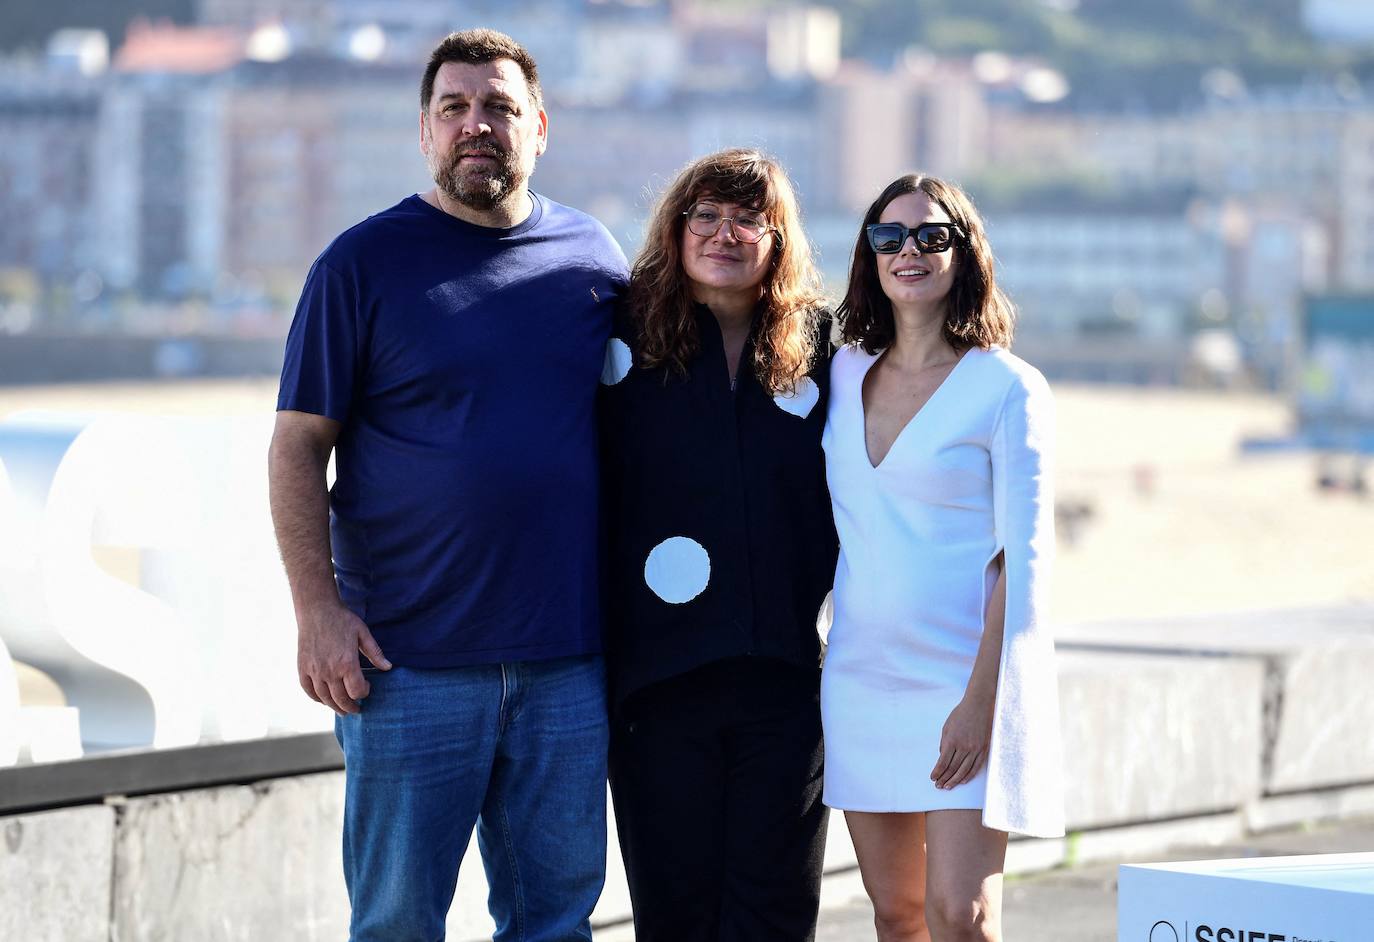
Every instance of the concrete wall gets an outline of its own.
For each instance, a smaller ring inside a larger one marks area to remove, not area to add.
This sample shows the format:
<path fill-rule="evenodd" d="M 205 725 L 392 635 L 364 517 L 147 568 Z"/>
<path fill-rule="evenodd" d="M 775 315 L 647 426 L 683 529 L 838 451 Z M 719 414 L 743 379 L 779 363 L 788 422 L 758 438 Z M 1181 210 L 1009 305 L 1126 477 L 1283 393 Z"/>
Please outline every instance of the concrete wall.
<path fill-rule="evenodd" d="M 1179 687 L 1199 677 L 1200 664 L 1210 665 L 1212 691 L 1194 690 L 1191 705 L 1177 703 L 1176 735 L 1204 737 L 1187 747 L 1195 762 L 1207 762 L 1201 743 L 1215 742 L 1221 726 L 1232 740 L 1224 745 L 1226 762 L 1250 762 L 1255 746 L 1246 717 L 1258 702 L 1261 716 L 1258 793 L 1265 795 L 1374 782 L 1374 749 L 1367 747 L 1374 724 L 1374 700 L 1364 694 L 1374 673 L 1374 605 L 1362 604 L 1339 608 L 1155 621 L 1073 626 L 1059 632 L 1059 650 L 1094 659 L 1116 657 L 1129 651 L 1167 660 L 1175 677 L 1156 696 L 1173 698 L 1182 695 Z M 1262 687 L 1254 687 L 1254 671 L 1262 672 Z"/>
<path fill-rule="evenodd" d="M 116 814 L 106 805 L 0 818 L 0 939 L 30 942 L 106 942 L 110 937 L 110 907 L 114 889 L 112 867 Z"/>
<path fill-rule="evenodd" d="M 349 910 L 342 874 L 340 839 L 343 805 L 343 774 L 336 772 L 277 779 L 252 785 L 204 789 L 120 800 L 101 805 L 0 818 L 0 939 L 30 942 L 253 942 L 289 938 L 306 942 L 333 942 L 347 936 Z M 490 938 L 494 927 L 485 908 L 486 884 L 474 840 L 465 858 L 448 924 L 450 940 Z M 607 884 L 595 917 L 599 923 L 616 921 L 629 915 L 629 896 L 612 829 Z"/>
<path fill-rule="evenodd" d="M 339 837 L 343 803 L 342 773 L 329 773 L 262 783 L 131 799 L 120 808 L 113 850 L 114 893 L 110 917 L 115 940 L 215 940 L 245 942 L 277 938 L 336 940 L 347 936 L 347 901 L 341 876 Z"/>
<path fill-rule="evenodd" d="M 1073 861 L 1089 843 L 1140 854 L 1213 832 L 1232 837 L 1257 808 L 1294 817 L 1273 803 L 1306 804 L 1312 817 L 1368 812 L 1374 805 L 1374 753 L 1363 747 L 1374 724 L 1374 699 L 1359 694 L 1361 680 L 1374 674 L 1374 609 L 1352 609 L 1340 614 L 1298 614 L 1234 620 L 1201 633 L 1194 624 L 1091 627 L 1070 631 L 1059 658 L 1069 828 L 1081 834 L 1077 841 L 1014 841 L 1010 867 L 1019 871 Z M 109 801 L 100 805 L 0 818 L 0 939 L 123 942 L 187 940 L 336 939 L 346 936 L 348 908 L 340 868 L 343 773 L 330 772 Z M 474 848 L 470 846 L 449 920 L 450 940 L 491 938 L 484 876 Z M 612 829 L 607 884 L 593 923 L 607 925 L 629 917 L 628 895 Z M 841 814 L 832 818 L 825 868 L 834 874 L 853 868 L 854 857 Z"/>
<path fill-rule="evenodd" d="M 1238 807 L 1261 792 L 1263 666 L 1254 662 L 1232 662 L 1219 659 L 1108 652 L 1060 652 L 1061 721 L 1065 748 L 1065 803 L 1068 829 L 1077 830 L 1200 814 Z"/>

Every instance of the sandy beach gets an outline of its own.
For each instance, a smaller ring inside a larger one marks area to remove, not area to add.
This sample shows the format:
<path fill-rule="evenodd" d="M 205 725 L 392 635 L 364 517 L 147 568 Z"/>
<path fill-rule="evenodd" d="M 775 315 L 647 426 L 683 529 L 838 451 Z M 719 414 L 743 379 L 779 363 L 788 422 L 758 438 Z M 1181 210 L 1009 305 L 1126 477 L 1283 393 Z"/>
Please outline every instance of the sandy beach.
<path fill-rule="evenodd" d="M 1057 479 L 1060 505 L 1091 508 L 1072 541 L 1061 536 L 1055 590 L 1055 619 L 1061 623 L 1315 606 L 1374 599 L 1374 569 L 1368 554 L 1374 527 L 1374 498 L 1315 490 L 1315 456 L 1305 452 L 1242 456 L 1238 445 L 1247 436 L 1279 437 L 1291 430 L 1291 414 L 1285 401 L 1275 396 L 1109 386 L 1056 385 L 1059 414 Z M 25 409 L 124 411 L 185 415 L 269 412 L 274 408 L 275 380 L 253 379 L 0 388 L 0 417 Z"/>

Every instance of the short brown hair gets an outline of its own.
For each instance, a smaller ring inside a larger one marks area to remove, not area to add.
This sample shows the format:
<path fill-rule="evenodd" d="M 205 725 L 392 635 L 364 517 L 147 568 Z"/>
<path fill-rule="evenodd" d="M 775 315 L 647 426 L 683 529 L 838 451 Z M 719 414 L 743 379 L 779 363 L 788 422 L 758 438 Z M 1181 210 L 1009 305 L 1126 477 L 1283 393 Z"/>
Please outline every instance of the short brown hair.
<path fill-rule="evenodd" d="M 994 261 L 981 218 L 971 199 L 958 186 L 931 176 L 910 173 L 891 182 L 868 209 L 861 224 L 853 254 L 847 292 L 837 312 L 845 343 L 858 343 L 871 355 L 891 345 L 895 337 L 895 321 L 890 301 L 880 288 L 875 255 L 867 240 L 866 225 L 878 222 L 886 206 L 902 195 L 921 192 L 941 207 L 963 234 L 953 248 L 958 266 L 947 298 L 943 334 L 946 341 L 957 350 L 1011 345 L 1015 316 L 1011 302 L 995 282 Z"/>
<path fill-rule="evenodd" d="M 502 59 L 512 60 L 520 67 L 528 88 L 531 100 L 536 110 L 542 109 L 542 93 L 535 61 L 526 49 L 508 35 L 489 29 L 479 28 L 451 33 L 437 45 L 431 54 L 423 76 L 420 91 L 420 102 L 423 111 L 427 111 L 432 97 L 435 79 L 441 66 L 447 62 L 483 64 Z"/>
<path fill-rule="evenodd" d="M 802 227 L 799 204 L 785 172 L 777 161 L 753 149 L 733 148 L 705 156 L 684 167 L 658 200 L 646 227 L 644 245 L 633 266 L 628 293 L 629 312 L 637 327 L 636 359 L 647 368 L 671 367 L 681 375 L 700 348 L 690 284 L 681 260 L 685 211 L 697 200 L 709 197 L 758 209 L 774 229 L 773 260 L 765 277 L 754 350 L 754 370 L 762 386 L 772 394 L 791 392 L 812 367 L 821 344 L 820 327 L 823 304 L 809 242 Z"/>

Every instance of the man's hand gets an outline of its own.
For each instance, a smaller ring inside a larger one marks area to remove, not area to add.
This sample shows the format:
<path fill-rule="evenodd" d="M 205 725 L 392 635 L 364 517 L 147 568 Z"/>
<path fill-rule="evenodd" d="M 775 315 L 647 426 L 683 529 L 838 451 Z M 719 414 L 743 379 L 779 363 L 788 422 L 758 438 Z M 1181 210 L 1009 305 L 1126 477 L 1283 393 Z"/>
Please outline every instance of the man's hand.
<path fill-rule="evenodd" d="M 365 623 L 343 605 L 329 605 L 298 613 L 298 672 L 301 685 L 307 695 L 342 715 L 360 712 L 357 701 L 368 697 L 370 687 L 359 665 L 358 654 L 359 650 L 378 668 L 385 671 L 392 668 Z"/>
<path fill-rule="evenodd" d="M 295 607 L 298 626 L 298 677 L 305 694 L 342 715 L 359 712 L 357 701 L 369 695 L 370 687 L 358 665 L 359 650 L 382 671 L 391 668 L 365 623 L 345 607 L 339 597 L 332 566 L 329 527 L 329 500 L 326 485 L 326 467 L 341 427 L 340 422 L 314 414 L 283 410 L 278 413 L 268 461 L 272 516 Z"/>

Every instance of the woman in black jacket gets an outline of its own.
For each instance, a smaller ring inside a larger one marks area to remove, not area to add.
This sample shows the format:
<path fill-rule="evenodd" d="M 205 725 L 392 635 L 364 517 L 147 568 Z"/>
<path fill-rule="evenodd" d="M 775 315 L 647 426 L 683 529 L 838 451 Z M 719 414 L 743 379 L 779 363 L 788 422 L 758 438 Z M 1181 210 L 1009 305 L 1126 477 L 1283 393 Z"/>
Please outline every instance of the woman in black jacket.
<path fill-rule="evenodd" d="M 792 187 L 779 164 L 754 150 L 732 149 L 702 158 L 681 171 L 655 207 L 603 372 L 604 500 L 607 516 L 608 662 L 614 710 L 610 763 L 616 818 L 640 942 L 808 940 L 814 937 L 826 820 L 821 794 L 818 612 L 833 580 L 837 543 L 825 481 L 821 436 L 826 414 L 829 343 L 815 271 Z"/>

